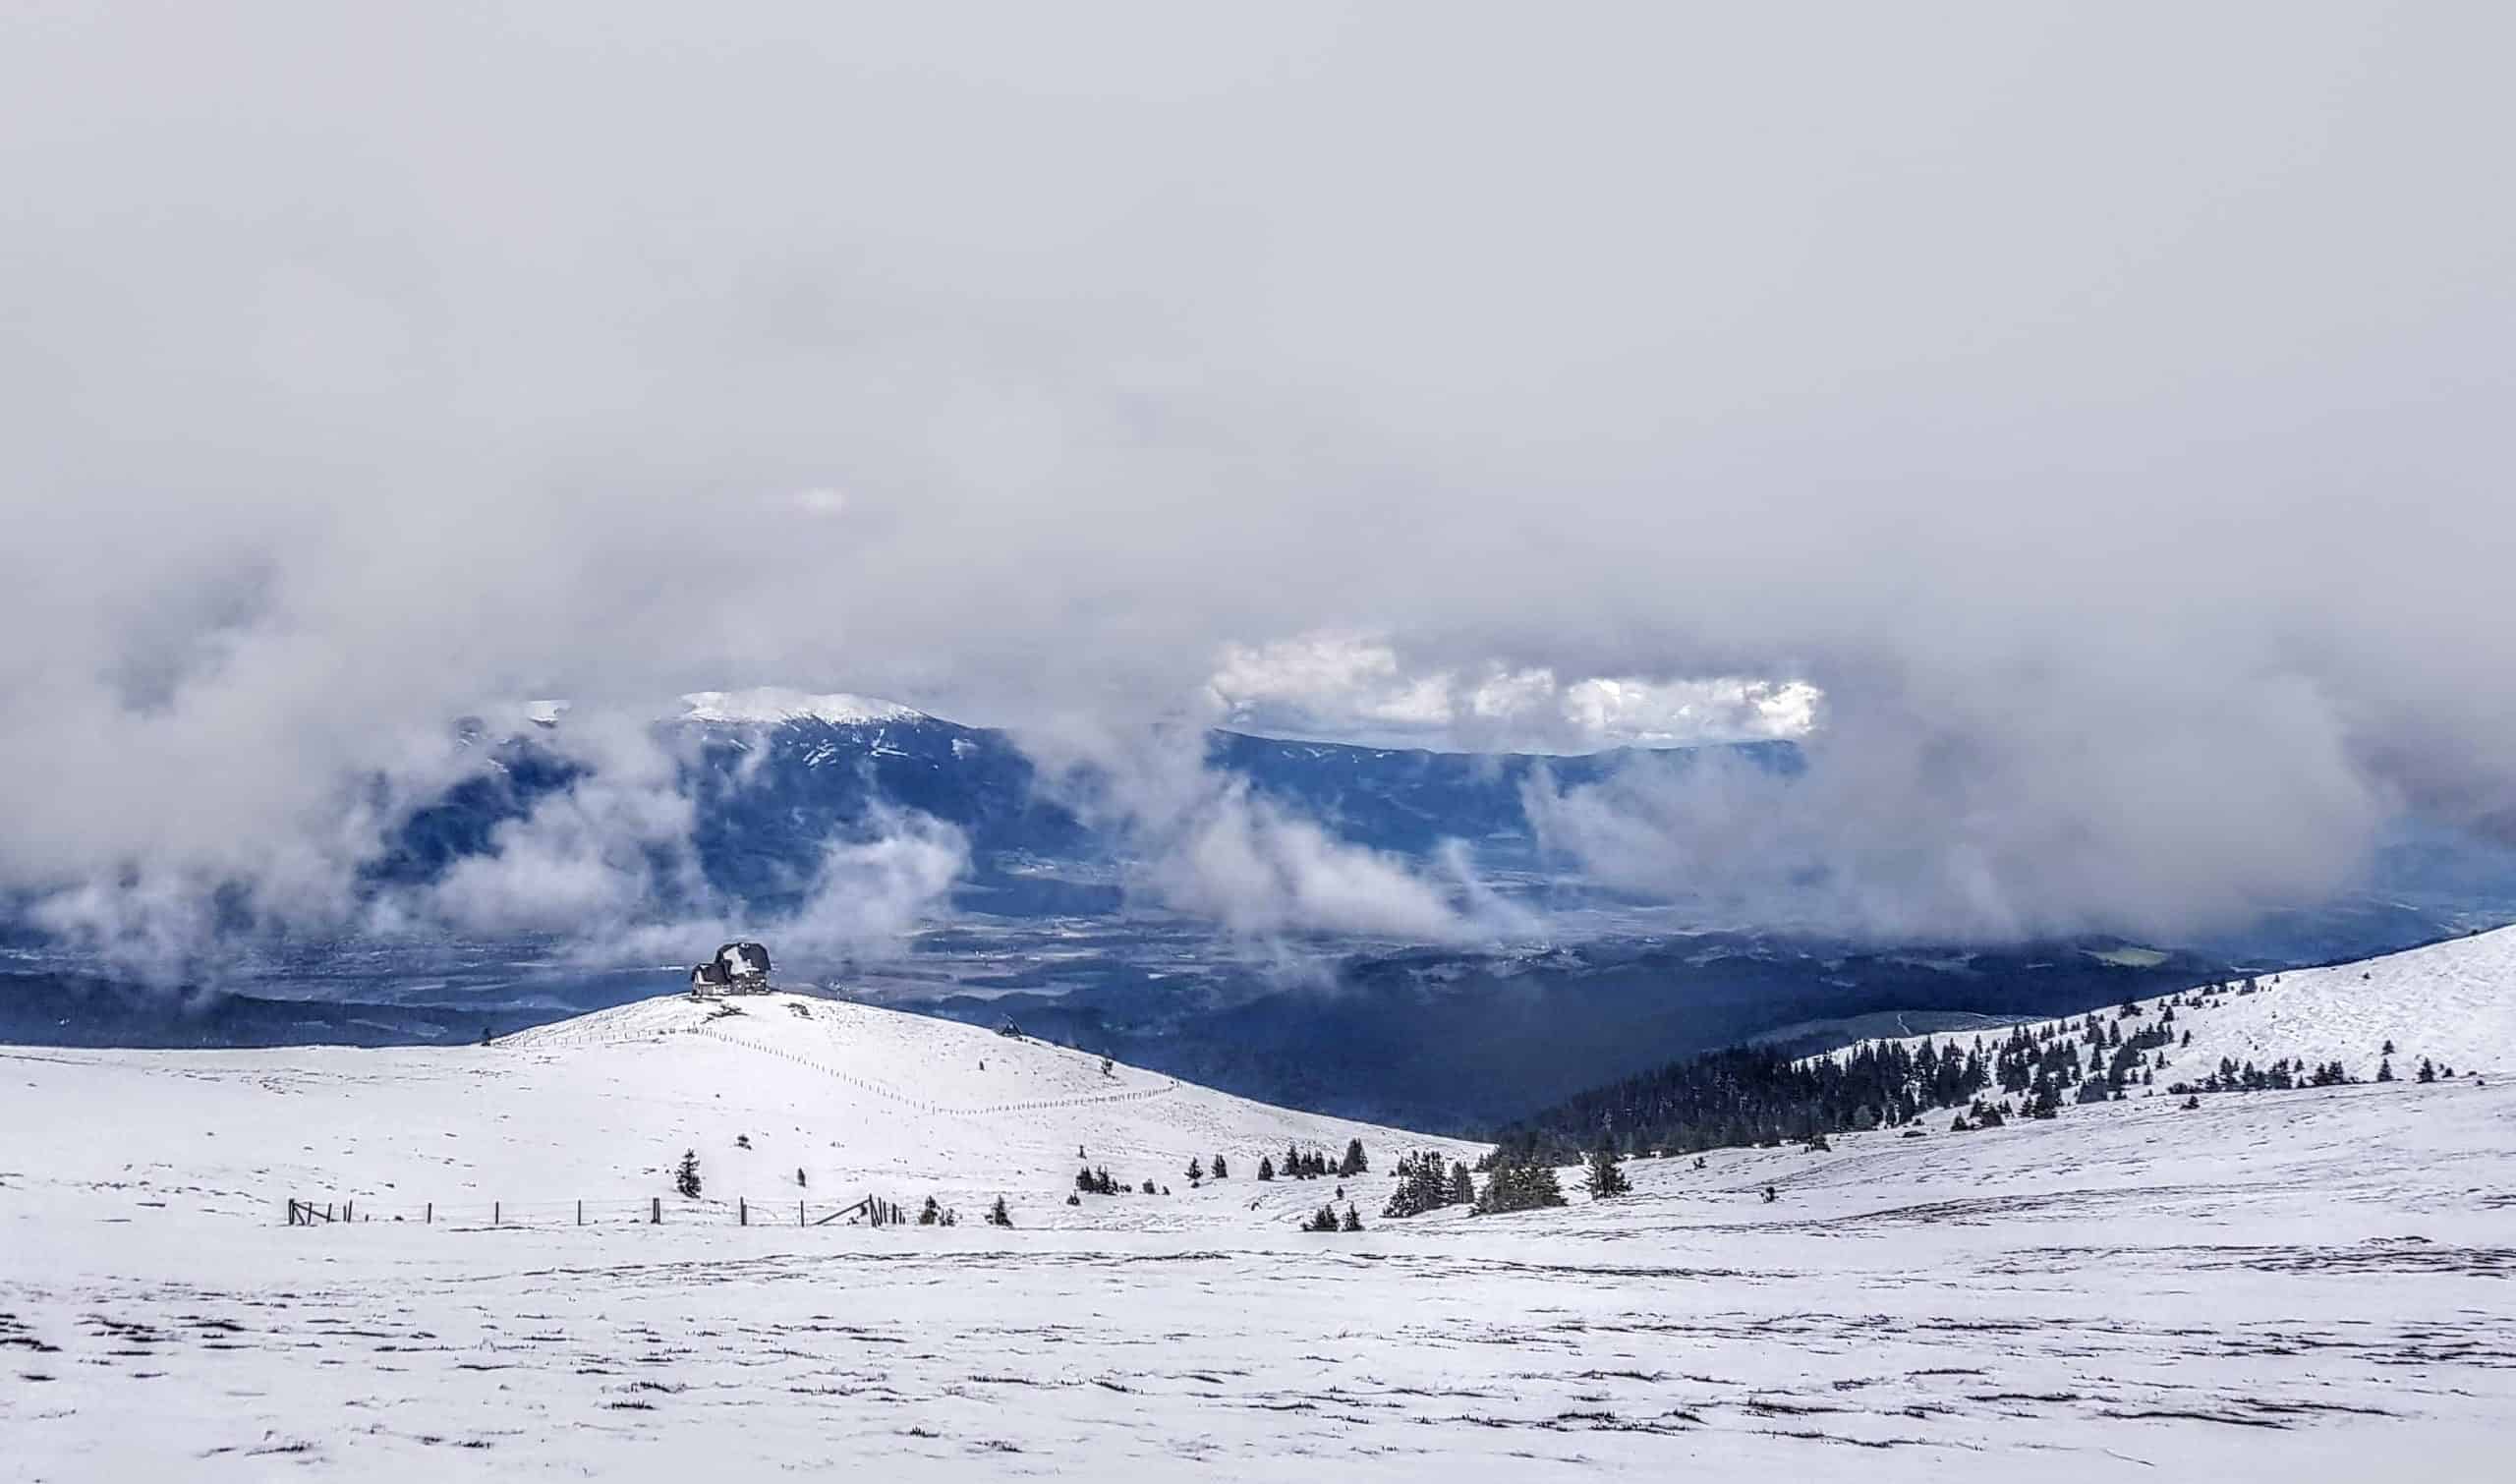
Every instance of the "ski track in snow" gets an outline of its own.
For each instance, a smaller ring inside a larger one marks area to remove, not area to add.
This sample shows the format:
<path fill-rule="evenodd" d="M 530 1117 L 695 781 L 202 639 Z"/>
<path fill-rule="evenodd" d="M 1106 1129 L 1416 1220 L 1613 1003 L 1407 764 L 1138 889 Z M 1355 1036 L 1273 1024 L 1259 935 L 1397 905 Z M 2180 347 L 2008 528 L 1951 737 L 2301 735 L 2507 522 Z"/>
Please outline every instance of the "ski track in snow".
<path fill-rule="evenodd" d="M 1401 1151 L 1472 1147 L 1266 1106 L 979 1029 L 814 998 L 751 997 L 734 1016 L 678 997 L 626 1006 L 477 1048 L 184 1053 L 0 1050 L 0 1478 L 272 1478 L 303 1467 L 381 1478 L 683 1477 L 875 1468 L 891 1477 L 1627 1477 L 2257 1479 L 2409 1465 L 2437 1480 L 2505 1477 L 2503 1426 L 2516 1410 L 2516 929 L 2282 981 L 2197 1012 L 2175 1069 L 2296 1055 L 2368 1072 L 2387 1036 L 2404 1078 L 2424 1054 L 2485 1078 L 2109 1103 L 1974 1134 L 1841 1134 L 1828 1154 L 1788 1147 L 1631 1163 L 1632 1196 L 1510 1217 L 1376 1219 Z M 1250 1178 L 1289 1142 L 1337 1153 L 1360 1136 L 1377 1169 L 1345 1184 L 1371 1229 L 1333 1237 L 1293 1229 L 1340 1182 Z M 913 1210 L 931 1193 L 961 1213 L 957 1227 L 797 1226 L 871 1192 Z M 1064 1200 L 1081 1162 L 1175 1192 Z M 282 1227 L 289 1197 L 355 1204 L 352 1224 Z M 685 1147 L 701 1155 L 705 1199 L 670 1195 L 667 1170 Z M 1185 1164 L 1222 1152 L 1233 1176 L 1191 1188 Z M 1001 1193 L 1017 1227 L 977 1225 Z"/>

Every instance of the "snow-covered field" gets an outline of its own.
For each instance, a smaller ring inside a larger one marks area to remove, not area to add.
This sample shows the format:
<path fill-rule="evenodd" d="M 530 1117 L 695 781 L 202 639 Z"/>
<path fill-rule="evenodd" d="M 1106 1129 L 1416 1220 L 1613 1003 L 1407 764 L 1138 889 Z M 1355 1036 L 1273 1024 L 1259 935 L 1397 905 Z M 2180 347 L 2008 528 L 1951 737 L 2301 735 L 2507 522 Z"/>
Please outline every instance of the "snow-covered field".
<path fill-rule="evenodd" d="M 2253 1056 L 2361 1060 L 2370 1031 L 2484 1078 L 2101 1104 L 1975 1134 L 1847 1134 L 1827 1154 L 1777 1148 L 1630 1164 L 1633 1196 L 1511 1217 L 1377 1219 L 1400 1151 L 1467 1147 L 1270 1108 L 977 1029 L 832 1001 L 761 996 L 729 1018 L 678 998 L 630 1006 L 472 1049 L 222 1053 L 0 1052 L 0 1475 L 22 1479 L 268 1478 L 301 1467 L 372 1478 L 758 1476 L 873 1468 L 890 1477 L 1648 1477 L 2270 1479 L 2408 1466 L 2427 1479 L 2505 1478 L 2516 1360 L 2516 932 L 2283 982 L 2192 1018 Z M 1340 1182 L 1252 1179 L 1261 1155 L 1363 1140 L 1375 1172 L 1344 1182 L 1370 1230 L 1320 1236 L 1293 1229 Z M 962 1216 L 952 1228 L 810 1223 L 870 1192 L 914 1211 L 931 1193 Z M 1066 1199 L 1079 1162 L 1162 1193 Z M 351 1211 L 348 1224 L 283 1226 L 291 1197 Z M 674 1195 L 668 1171 L 686 1148 L 700 1156 L 705 1199 Z M 1185 1167 L 1220 1152 L 1232 1175 L 1191 1188 Z M 1016 1227 L 979 1224 L 1001 1193 Z"/>

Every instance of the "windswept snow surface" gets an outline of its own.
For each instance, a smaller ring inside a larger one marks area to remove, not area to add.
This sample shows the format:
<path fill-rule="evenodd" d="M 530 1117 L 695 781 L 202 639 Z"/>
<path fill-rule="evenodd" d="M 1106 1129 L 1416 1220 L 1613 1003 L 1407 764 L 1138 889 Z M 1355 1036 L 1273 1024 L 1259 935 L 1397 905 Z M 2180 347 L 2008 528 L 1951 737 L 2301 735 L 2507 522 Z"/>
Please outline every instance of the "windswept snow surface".
<path fill-rule="evenodd" d="M 2415 1467 L 2425 1479 L 2502 1478 L 2516 1376 L 2516 1083 L 2495 1077 L 2098 1105 L 1976 1134 L 1847 1134 L 1829 1152 L 1743 1150 L 1630 1164 L 1632 1196 L 1510 1217 L 1378 1219 L 1398 1152 L 1464 1147 L 1251 1104 L 1079 1054 L 848 1003 L 765 995 L 729 1016 L 680 998 L 636 1004 L 470 1049 L 222 1053 L 0 1052 L 0 1475 L 18 1479 L 270 1478 L 302 1465 L 376 1478 L 729 1478 L 869 1469 L 892 1478 L 1405 1478 L 2283 1479 Z M 2466 1068 L 2516 1061 L 2490 988 L 2516 939 L 2501 935 L 2280 985 L 2281 1015 L 2364 1040 L 2343 1017 L 2383 985 L 2387 1035 Z M 1363 1139 L 1376 1172 L 1346 1183 L 1370 1230 L 1328 1237 L 1293 1229 L 1337 1183 L 1252 1180 L 1260 1154 Z M 870 1191 L 914 1210 L 931 1192 L 961 1213 L 957 1227 L 797 1226 Z M 1080 1145 L 1088 1162 L 1172 1194 L 1092 1197 L 1066 1207 Z M 288 1197 L 355 1205 L 349 1224 L 283 1227 Z M 686 1147 L 701 1157 L 704 1200 L 674 1196 L 666 1172 Z M 1232 1177 L 1191 1189 L 1185 1164 L 1221 1151 Z M 1017 1227 L 978 1224 L 1001 1192 Z"/>

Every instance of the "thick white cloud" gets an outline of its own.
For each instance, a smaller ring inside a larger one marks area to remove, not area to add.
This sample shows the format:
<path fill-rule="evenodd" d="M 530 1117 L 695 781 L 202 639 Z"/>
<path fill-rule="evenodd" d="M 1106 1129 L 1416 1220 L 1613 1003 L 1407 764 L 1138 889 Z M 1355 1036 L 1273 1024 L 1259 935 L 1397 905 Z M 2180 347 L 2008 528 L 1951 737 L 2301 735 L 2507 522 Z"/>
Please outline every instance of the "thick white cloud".
<path fill-rule="evenodd" d="M 1215 922 L 1229 937 L 1266 955 L 1278 955 L 1294 937 L 1333 935 L 1434 943 L 1468 943 L 1529 935 L 1537 923 L 1482 884 L 1464 847 L 1455 845 L 1425 865 L 1342 840 L 1320 826 L 1254 792 L 1246 781 L 1209 769 L 1201 732 L 1170 728 L 1124 732 L 1087 724 L 1030 730 L 1021 739 L 1043 771 L 1045 788 L 1081 818 L 1118 840 L 1125 854 L 1130 894 L 1142 900 Z"/>
<path fill-rule="evenodd" d="M 1229 645 L 1207 685 L 1216 719 L 1223 725 L 1272 734 L 1447 750 L 1584 752 L 1627 746 L 1659 747 L 1804 737 L 1814 725 L 1820 695 L 1804 682 L 1725 678 L 1656 681 L 1634 677 L 1563 680 L 1545 666 L 1511 669 L 1492 663 L 1425 672 L 1410 670 L 1396 647 L 1385 639 L 1326 631 L 1259 645 Z"/>
<path fill-rule="evenodd" d="M 2516 342 L 2516 198 L 2491 189 L 2516 109 L 2497 74 L 2516 17 L 2497 5 L 2229 4 L 2177 13 L 2030 0 L 1937 12 L 1620 6 L 1565 15 L 1479 6 L 1058 7 L 991 17 L 827 3 L 719 11 L 615 2 L 509 9 L 19 5 L 0 18 L 0 527 L 15 562 L 0 654 L 0 882 L 100 931 L 175 932 L 207 883 L 244 881 L 264 914 L 328 917 L 397 805 L 449 773 L 443 720 L 501 697 L 569 695 L 573 720 L 700 690 L 772 684 L 862 691 L 983 721 L 1201 714 L 1218 662 L 1324 632 L 1388 644 L 1400 668 L 1292 687 L 1361 728 L 1499 736 L 1572 700 L 1559 746 L 1707 704 L 1789 722 L 1783 692 L 1689 702 L 1705 676 L 1804 683 L 1822 696 L 1823 795 L 1780 859 L 1854 859 L 1879 921 L 2044 921 L 2065 904 L 2016 901 L 2033 875 L 2094 916 L 2167 922 L 2347 876 L 2378 816 L 2406 800 L 2516 824 L 2516 626 L 2500 594 L 2516 536 L 2508 345 Z"/>

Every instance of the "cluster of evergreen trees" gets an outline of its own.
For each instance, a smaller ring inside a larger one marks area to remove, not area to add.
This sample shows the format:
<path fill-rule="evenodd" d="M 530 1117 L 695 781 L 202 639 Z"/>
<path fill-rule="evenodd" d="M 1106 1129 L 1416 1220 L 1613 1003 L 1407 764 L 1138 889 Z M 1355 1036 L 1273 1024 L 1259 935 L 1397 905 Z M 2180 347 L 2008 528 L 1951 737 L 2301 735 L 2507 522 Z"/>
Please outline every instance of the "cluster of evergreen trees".
<path fill-rule="evenodd" d="M 1308 1179 L 1335 1176 L 1342 1178 L 1350 1177 L 1368 1171 L 1368 1159 L 1359 1138 L 1350 1140 L 1343 1158 L 1332 1166 L 1324 1151 L 1316 1149 L 1303 1150 L 1289 1143 L 1282 1165 L 1263 1157 L 1255 1177 L 1263 1181 L 1273 1180 L 1280 1173 L 1288 1178 Z M 1223 1162 L 1218 1157 L 1217 1165 L 1219 1172 Z"/>
<path fill-rule="evenodd" d="M 1492 1165 L 1568 1164 L 1606 1144 L 1621 1154 L 1687 1153 L 1705 1149 L 1801 1141 L 1830 1130 L 1907 1123 L 1926 1108 L 1966 1104 L 1991 1084 L 1993 1057 L 1979 1044 L 1970 1053 L 1926 1043 L 1917 1048 L 1872 1043 L 1803 1063 L 1778 1049 L 1744 1047 L 1711 1052 L 1583 1093 L 1502 1132 Z"/>
<path fill-rule="evenodd" d="M 2259 1067 L 2251 1058 L 2241 1063 L 2222 1056 L 2215 1069 L 2200 1080 L 2179 1080 L 2169 1085 L 2170 1094 L 2204 1092 L 2284 1090 L 2300 1087 L 2318 1087 L 2354 1083 L 2339 1059 L 2311 1066 L 2296 1058 L 2278 1058 L 2267 1067 Z M 2377 1080 L 2391 1080 L 2389 1064 L 2380 1067 Z"/>
<path fill-rule="evenodd" d="M 1679 1154 L 1713 1148 L 1805 1142 L 1831 1131 L 1911 1123 L 1928 1110 L 1959 1108 L 1952 1130 L 1996 1126 L 2012 1114 L 2055 1118 L 2067 1105 L 2122 1100 L 2136 1087 L 2152 1088 L 2193 1037 L 2177 1026 L 2178 1011 L 2216 1007 L 2228 998 L 2267 993 L 2280 977 L 2216 982 L 2169 997 L 2154 1007 L 2127 1000 L 2111 1012 L 2014 1028 L 1994 1041 L 1863 1044 L 1803 1061 L 1776 1049 L 1735 1048 L 1711 1052 L 1585 1092 L 1503 1130 L 1487 1165 L 1568 1164 L 1604 1148 L 1618 1155 Z M 2283 1058 L 2265 1068 L 2223 1058 L 2215 1071 L 2168 1084 L 2174 1094 L 2334 1085 L 2351 1080 L 2341 1063 Z M 2420 1080 L 2454 1075 L 2423 1059 Z M 2389 1059 L 2380 1064 L 2376 1081 L 2395 1080 Z"/>
<path fill-rule="evenodd" d="M 1572 1164 L 1603 1147 L 1620 1156 L 1688 1153 L 1710 1148 L 1805 1142 L 1829 1132 L 1909 1124 L 1933 1109 L 1964 1108 L 1955 1127 L 1991 1126 L 2012 1111 L 2052 1117 L 2067 1104 L 2122 1099 L 2129 1087 L 2149 1085 L 2180 1043 L 2172 1001 L 2151 1021 L 2146 1007 L 2127 1002 L 2114 1013 L 2015 1028 L 1998 1042 L 1867 1043 L 1804 1061 L 1783 1051 L 1748 1047 L 1711 1052 L 1586 1092 L 1503 1131 L 1497 1157 L 1516 1163 Z"/>
<path fill-rule="evenodd" d="M 1474 1184 L 1466 1165 L 1455 1161 L 1446 1165 L 1438 1154 L 1420 1151 L 1401 1156 L 1396 1168 L 1397 1186 L 1383 1213 L 1384 1218 L 1405 1218 L 1450 1205 L 1473 1205 L 1475 1198 Z"/>
<path fill-rule="evenodd" d="M 2266 1066 L 2223 1056 L 2213 1071 L 2198 1081 L 2182 1080 L 2169 1085 L 2170 1094 L 2268 1091 L 2355 1084 L 2360 1080 L 2349 1075 L 2341 1059 L 2311 1065 L 2298 1058 L 2278 1058 Z M 2373 1080 L 2382 1084 L 2398 1080 L 2390 1061 L 2394 1043 L 2387 1042 Z M 2423 1057 L 2415 1077 L 2421 1083 L 2434 1083 L 2442 1073 L 2430 1057 Z M 2452 1066 L 2443 1069 L 2442 1075 L 2452 1077 Z"/>
<path fill-rule="evenodd" d="M 1543 1160 L 1493 1159 L 1487 1180 L 1471 1205 L 1471 1214 L 1482 1215 L 1567 1205 L 1552 1166 Z"/>
<path fill-rule="evenodd" d="M 1354 1207 L 1349 1203 L 1343 1217 L 1339 1216 L 1332 1205 L 1323 1204 L 1313 1216 L 1303 1223 L 1302 1230 L 1318 1232 L 1358 1232 L 1364 1229 Z"/>

